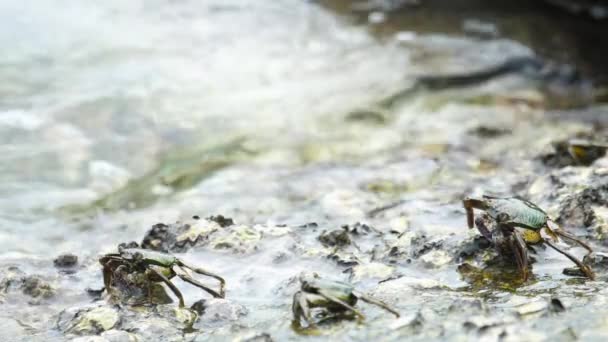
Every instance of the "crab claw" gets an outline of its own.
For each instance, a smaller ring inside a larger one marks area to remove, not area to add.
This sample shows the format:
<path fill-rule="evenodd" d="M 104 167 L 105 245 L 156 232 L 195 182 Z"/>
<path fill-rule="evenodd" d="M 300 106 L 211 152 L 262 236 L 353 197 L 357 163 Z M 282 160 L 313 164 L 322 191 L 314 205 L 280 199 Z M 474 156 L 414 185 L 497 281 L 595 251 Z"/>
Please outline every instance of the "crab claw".
<path fill-rule="evenodd" d="M 463 199 L 463 205 L 465 209 L 466 213 L 468 226 L 469 228 L 473 228 L 474 226 L 474 209 L 485 210 L 487 210 L 487 205 L 485 201 L 467 197 Z"/>

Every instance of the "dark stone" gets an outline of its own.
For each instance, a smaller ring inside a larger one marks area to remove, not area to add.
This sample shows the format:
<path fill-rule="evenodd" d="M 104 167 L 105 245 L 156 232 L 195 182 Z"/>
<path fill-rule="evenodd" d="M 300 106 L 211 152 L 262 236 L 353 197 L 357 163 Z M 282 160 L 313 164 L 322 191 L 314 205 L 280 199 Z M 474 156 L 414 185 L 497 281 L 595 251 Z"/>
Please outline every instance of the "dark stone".
<path fill-rule="evenodd" d="M 205 313 L 206 305 L 206 301 L 205 299 L 201 299 L 192 304 L 191 309 L 199 314 L 199 316 L 201 316 Z"/>
<path fill-rule="evenodd" d="M 595 211 L 593 210 L 592 206 L 597 205 L 608 205 L 608 184 L 606 179 L 600 184 L 589 187 L 578 193 L 566 197 L 561 206 L 560 215 L 556 221 L 559 225 L 574 226 L 580 226 L 589 227 L 593 225 L 596 219 Z"/>
<path fill-rule="evenodd" d="M 551 311 L 556 312 L 564 312 L 566 309 L 560 299 L 556 298 L 552 298 L 550 304 Z"/>
<path fill-rule="evenodd" d="M 169 226 L 163 223 L 157 223 L 146 233 L 142 241 L 141 246 L 142 248 L 165 252 L 168 252 L 176 240 L 176 234 L 170 231 Z"/>
<path fill-rule="evenodd" d="M 40 297 L 46 299 L 52 297 L 54 293 L 54 291 L 50 285 L 39 277 L 34 275 L 30 276 L 23 277 L 23 282 L 21 286 L 23 293 L 32 297 L 36 298 Z"/>
<path fill-rule="evenodd" d="M 316 229 L 318 226 L 319 225 L 315 222 L 311 222 L 300 226 L 298 226 L 298 228 L 311 229 Z"/>
<path fill-rule="evenodd" d="M 324 231 L 318 236 L 318 240 L 326 247 L 341 247 L 348 246 L 351 242 L 349 235 L 347 230 L 343 229 L 338 229 L 328 232 Z"/>
<path fill-rule="evenodd" d="M 68 268 L 76 266 L 78 262 L 78 258 L 76 255 L 72 254 L 63 254 L 58 256 L 58 257 L 54 259 L 54 263 L 55 267 L 62 268 Z"/>
<path fill-rule="evenodd" d="M 220 225 L 222 228 L 234 225 L 234 221 L 230 218 L 225 217 L 221 215 L 216 215 L 218 216 L 210 216 L 208 219 L 208 220 L 213 221 Z"/>
<path fill-rule="evenodd" d="M 592 267 L 607 268 L 608 266 L 608 253 L 595 252 L 584 256 L 583 261 L 584 264 Z"/>
<path fill-rule="evenodd" d="M 511 131 L 507 129 L 503 128 L 484 126 L 479 126 L 475 128 L 468 131 L 469 134 L 477 136 L 481 138 L 493 138 L 509 134 L 511 134 Z"/>

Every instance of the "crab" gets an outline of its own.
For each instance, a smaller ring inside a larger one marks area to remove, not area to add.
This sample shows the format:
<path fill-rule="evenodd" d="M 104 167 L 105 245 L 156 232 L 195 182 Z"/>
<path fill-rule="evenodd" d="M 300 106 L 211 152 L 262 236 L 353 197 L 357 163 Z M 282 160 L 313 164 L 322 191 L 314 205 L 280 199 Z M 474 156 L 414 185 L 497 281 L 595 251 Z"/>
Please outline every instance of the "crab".
<path fill-rule="evenodd" d="M 565 256 L 578 266 L 582 273 L 591 280 L 596 277 L 591 269 L 574 256 L 556 246 L 554 242 L 557 241 L 558 237 L 575 242 L 584 248 L 590 253 L 594 252 L 589 245 L 559 228 L 548 216 L 544 211 L 534 204 L 520 197 L 500 197 L 484 196 L 480 199 L 467 197 L 462 201 L 466 212 L 468 227 L 472 229 L 475 225 L 480 232 L 488 241 L 493 241 L 492 233 L 482 217 L 474 218 L 474 209 L 485 211 L 486 215 L 494 221 L 513 252 L 517 266 L 524 281 L 528 280 L 528 266 L 527 243 L 543 243 Z M 521 227 L 523 231 L 516 230 Z"/>
<path fill-rule="evenodd" d="M 354 289 L 352 285 L 344 282 L 322 279 L 316 274 L 303 273 L 298 277 L 302 288 L 294 294 L 292 308 L 295 323 L 300 324 L 302 317 L 309 327 L 315 325 L 311 316 L 311 308 L 322 308 L 326 313 L 335 315 L 344 314 L 353 314 L 357 316 L 361 319 L 364 319 L 364 315 L 354 307 L 359 299 L 371 304 L 378 306 L 398 317 L 399 313 L 384 303 L 368 296 Z"/>
<path fill-rule="evenodd" d="M 216 298 L 225 298 L 225 280 L 221 277 L 213 273 L 197 267 L 193 267 L 186 264 L 178 258 L 169 254 L 138 248 L 128 247 L 121 244 L 118 248 L 119 252 L 106 254 L 99 259 L 99 261 L 103 267 L 104 289 L 107 291 L 113 288 L 116 283 L 128 278 L 129 282 L 138 286 L 148 288 L 148 297 L 151 297 L 151 284 L 163 282 L 169 287 L 179 300 L 179 307 L 184 308 L 184 300 L 183 296 L 177 287 L 172 283 L 170 279 L 176 276 L 189 283 L 204 290 Z M 214 290 L 201 283 L 195 279 L 189 274 L 188 270 L 217 279 L 220 283 L 220 287 L 219 291 Z"/>

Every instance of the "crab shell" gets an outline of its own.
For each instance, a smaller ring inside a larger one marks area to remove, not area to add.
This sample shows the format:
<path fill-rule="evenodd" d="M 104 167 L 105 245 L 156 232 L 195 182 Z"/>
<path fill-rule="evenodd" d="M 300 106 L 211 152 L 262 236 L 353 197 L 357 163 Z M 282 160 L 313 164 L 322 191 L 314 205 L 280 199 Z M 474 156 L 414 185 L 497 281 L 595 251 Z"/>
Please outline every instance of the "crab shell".
<path fill-rule="evenodd" d="M 543 228 L 547 227 L 548 215 L 541 209 L 529 201 L 517 197 L 503 198 L 484 196 L 487 207 L 486 211 L 493 219 L 498 220 L 502 219 L 502 221 L 511 225 L 537 231 Z"/>

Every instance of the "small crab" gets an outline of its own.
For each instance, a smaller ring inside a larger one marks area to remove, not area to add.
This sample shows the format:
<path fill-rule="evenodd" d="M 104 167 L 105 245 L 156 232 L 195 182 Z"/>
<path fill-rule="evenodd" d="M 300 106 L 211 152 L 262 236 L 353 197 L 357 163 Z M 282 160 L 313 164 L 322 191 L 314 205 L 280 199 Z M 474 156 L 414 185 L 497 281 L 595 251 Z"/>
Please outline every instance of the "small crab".
<path fill-rule="evenodd" d="M 384 303 L 359 292 L 350 284 L 343 282 L 322 279 L 316 274 L 303 273 L 298 277 L 301 284 L 301 290 L 294 294 L 292 308 L 295 323 L 300 324 L 302 317 L 310 327 L 315 325 L 311 317 L 311 308 L 321 308 L 332 314 L 350 313 L 355 315 L 362 319 L 365 317 L 354 307 L 359 298 L 368 303 L 376 305 L 399 317 L 399 313 L 392 309 Z"/>
<path fill-rule="evenodd" d="M 146 284 L 164 282 L 178 298 L 180 308 L 184 308 L 184 301 L 183 296 L 176 286 L 169 280 L 176 276 L 189 283 L 204 290 L 216 298 L 224 298 L 225 294 L 225 280 L 221 277 L 213 273 L 200 268 L 189 266 L 176 257 L 169 254 L 138 248 L 128 247 L 120 244 L 118 253 L 112 253 L 102 256 L 99 260 L 103 267 L 104 289 L 106 290 L 111 289 L 115 281 L 119 278 L 123 278 L 127 275 L 134 275 L 131 278 L 139 279 L 144 278 Z M 220 288 L 218 292 L 206 286 L 195 279 L 189 274 L 188 270 L 217 279 L 220 283 Z M 145 284 L 149 292 L 151 287 Z M 135 284 L 143 284 L 139 280 Z M 149 297 L 152 295 L 148 292 Z"/>
<path fill-rule="evenodd" d="M 592 250 L 590 246 L 572 235 L 560 229 L 548 216 L 544 211 L 534 204 L 520 197 L 508 197 L 504 198 L 484 196 L 480 199 L 472 198 L 464 198 L 463 204 L 466 211 L 468 227 L 472 229 L 475 225 L 480 232 L 488 241 L 493 241 L 492 234 L 481 217 L 474 221 L 474 209 L 483 210 L 491 219 L 495 221 L 499 230 L 507 240 L 515 256 L 516 263 L 524 281 L 528 279 L 528 261 L 526 241 L 533 243 L 544 243 L 568 258 L 578 266 L 585 276 L 593 280 L 595 276 L 591 269 L 574 256 L 556 246 L 551 240 L 555 241 L 559 237 L 576 242 L 591 253 Z M 514 228 L 521 228 L 525 229 L 523 234 Z"/>

